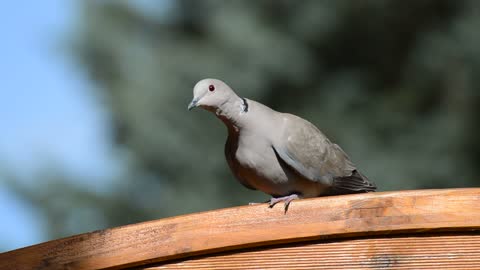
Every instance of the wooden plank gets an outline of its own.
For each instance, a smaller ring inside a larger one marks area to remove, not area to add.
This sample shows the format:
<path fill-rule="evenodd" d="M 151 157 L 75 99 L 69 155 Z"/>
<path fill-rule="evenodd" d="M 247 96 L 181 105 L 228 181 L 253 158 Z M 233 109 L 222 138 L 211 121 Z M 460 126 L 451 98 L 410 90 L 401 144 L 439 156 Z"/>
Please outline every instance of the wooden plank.
<path fill-rule="evenodd" d="M 285 215 L 282 207 L 269 208 L 264 204 L 231 208 L 187 215 L 152 221 L 78 235 L 0 254 L 0 269 L 80 269 L 121 268 L 157 262 L 199 254 L 204 254 L 248 247 L 303 241 L 328 237 L 359 236 L 405 232 L 419 232 L 433 230 L 451 230 L 456 231 L 480 229 L 480 188 L 470 189 L 423 190 L 361 194 L 319 198 L 294 201 Z"/>
<path fill-rule="evenodd" d="M 191 258 L 166 263 L 161 265 L 144 268 L 149 270 L 192 269 L 222 269 L 239 270 L 262 269 L 322 269 L 326 270 L 345 269 L 466 269 L 480 269 L 480 234 L 473 234 L 453 235 L 437 234 L 435 235 L 419 236 L 377 237 L 362 239 L 331 241 L 318 241 L 310 243 L 292 244 L 249 250 L 245 250 Z"/>

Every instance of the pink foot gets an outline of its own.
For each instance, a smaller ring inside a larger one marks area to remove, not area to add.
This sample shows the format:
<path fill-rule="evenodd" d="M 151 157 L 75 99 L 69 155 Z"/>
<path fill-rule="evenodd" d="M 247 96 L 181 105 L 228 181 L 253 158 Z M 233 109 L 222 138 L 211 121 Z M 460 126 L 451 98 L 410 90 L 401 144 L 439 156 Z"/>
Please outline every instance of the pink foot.
<path fill-rule="evenodd" d="M 292 194 L 290 195 L 276 198 L 272 197 L 269 202 L 269 207 L 271 208 L 275 205 L 280 202 L 284 202 L 284 204 L 285 214 L 288 210 L 289 205 L 293 200 L 298 199 L 299 199 L 299 196 L 296 194 Z"/>

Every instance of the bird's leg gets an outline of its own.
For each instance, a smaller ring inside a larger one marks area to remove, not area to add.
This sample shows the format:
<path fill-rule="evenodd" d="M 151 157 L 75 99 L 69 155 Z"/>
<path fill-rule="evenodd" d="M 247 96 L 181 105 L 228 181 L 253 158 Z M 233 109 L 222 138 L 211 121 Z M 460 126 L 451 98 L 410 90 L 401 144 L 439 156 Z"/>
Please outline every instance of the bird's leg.
<path fill-rule="evenodd" d="M 296 194 L 292 194 L 287 196 L 281 197 L 276 197 L 278 198 L 272 197 L 269 202 L 269 207 L 271 208 L 275 205 L 280 202 L 284 202 L 284 205 L 285 213 L 287 212 L 290 202 L 296 199 L 299 199 L 299 196 Z"/>
<path fill-rule="evenodd" d="M 270 200 L 266 200 L 268 201 L 260 202 L 249 202 L 249 205 L 255 205 L 267 203 L 270 203 Z"/>

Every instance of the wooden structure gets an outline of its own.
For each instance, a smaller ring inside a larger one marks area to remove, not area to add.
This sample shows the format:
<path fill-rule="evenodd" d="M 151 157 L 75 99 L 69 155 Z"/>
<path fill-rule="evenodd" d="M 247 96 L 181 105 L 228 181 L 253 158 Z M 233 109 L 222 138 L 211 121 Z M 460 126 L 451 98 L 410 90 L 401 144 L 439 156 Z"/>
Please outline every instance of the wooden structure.
<path fill-rule="evenodd" d="M 0 254 L 0 269 L 171 269 L 480 269 L 480 188 L 466 189 L 424 190 L 374 193 L 318 198 L 294 201 L 285 215 L 281 206 L 271 209 L 265 204 L 224 209 L 169 218 L 88 233 L 48 242 Z"/>

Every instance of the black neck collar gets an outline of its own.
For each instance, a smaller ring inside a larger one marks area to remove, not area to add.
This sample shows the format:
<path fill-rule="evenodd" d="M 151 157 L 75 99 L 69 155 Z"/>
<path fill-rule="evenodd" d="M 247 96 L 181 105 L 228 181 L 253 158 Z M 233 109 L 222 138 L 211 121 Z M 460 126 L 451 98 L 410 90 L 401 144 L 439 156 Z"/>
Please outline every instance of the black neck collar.
<path fill-rule="evenodd" d="M 248 112 L 249 106 L 246 99 L 242 97 L 241 100 L 242 98 L 242 105 L 243 111 L 244 113 Z"/>

